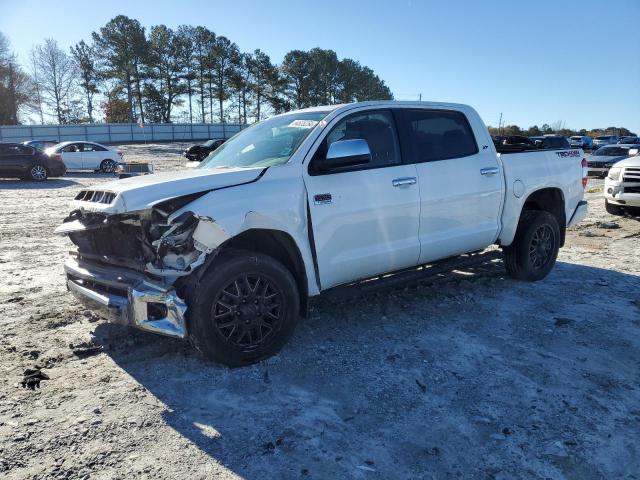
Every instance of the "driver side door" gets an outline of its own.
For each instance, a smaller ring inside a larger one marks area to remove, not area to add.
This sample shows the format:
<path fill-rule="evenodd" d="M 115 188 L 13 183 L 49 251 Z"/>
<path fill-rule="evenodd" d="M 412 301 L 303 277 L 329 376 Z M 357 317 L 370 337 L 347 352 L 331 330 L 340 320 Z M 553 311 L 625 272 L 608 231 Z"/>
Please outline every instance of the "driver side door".
<path fill-rule="evenodd" d="M 82 155 L 82 149 L 80 144 L 76 143 L 73 143 L 62 147 L 61 152 L 62 158 L 65 165 L 67 169 L 80 170 L 83 168 Z"/>
<path fill-rule="evenodd" d="M 416 265 L 420 256 L 419 231 L 420 198 L 415 165 L 403 165 L 394 118 L 390 110 L 369 110 L 349 115 L 336 122 L 322 141 L 304 175 L 320 280 L 322 289 Z M 321 165 L 332 142 L 349 139 L 365 139 L 371 151 L 371 161 L 367 164 L 324 171 Z"/>

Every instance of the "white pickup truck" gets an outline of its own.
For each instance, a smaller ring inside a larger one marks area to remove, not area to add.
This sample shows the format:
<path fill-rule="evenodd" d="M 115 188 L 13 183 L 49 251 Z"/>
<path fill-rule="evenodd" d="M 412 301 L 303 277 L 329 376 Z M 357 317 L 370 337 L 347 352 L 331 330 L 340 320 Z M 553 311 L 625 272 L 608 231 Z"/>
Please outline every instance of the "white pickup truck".
<path fill-rule="evenodd" d="M 73 210 L 56 232 L 68 235 L 77 248 L 65 262 L 68 288 L 83 302 L 114 321 L 174 337 L 188 338 L 208 357 L 231 366 L 247 365 L 277 353 L 291 336 L 300 316 L 305 314 L 308 298 L 334 287 L 426 264 L 497 244 L 503 247 L 506 272 L 516 279 L 532 281 L 543 279 L 554 265 L 559 248 L 563 245 L 566 227 L 582 220 L 588 208 L 583 196 L 587 173 L 586 162 L 580 149 L 526 151 L 521 153 L 498 154 L 482 118 L 469 106 L 448 103 L 368 102 L 300 110 L 279 115 L 245 129 L 208 156 L 196 170 L 156 174 L 106 183 L 76 195 Z"/>

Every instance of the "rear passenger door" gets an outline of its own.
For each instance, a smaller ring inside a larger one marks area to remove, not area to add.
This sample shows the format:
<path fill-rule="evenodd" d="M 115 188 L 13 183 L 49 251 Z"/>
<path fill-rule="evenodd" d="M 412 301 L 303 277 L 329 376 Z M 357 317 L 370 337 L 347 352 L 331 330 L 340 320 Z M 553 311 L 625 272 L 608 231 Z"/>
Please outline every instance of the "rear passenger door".
<path fill-rule="evenodd" d="M 0 171 L 6 174 L 17 175 L 21 175 L 26 172 L 31 163 L 34 149 L 31 147 L 15 144 L 5 144 L 0 146 Z"/>
<path fill-rule="evenodd" d="M 405 162 L 416 164 L 421 201 L 419 235 L 421 247 L 420 264 L 431 261 L 484 248 L 493 243 L 499 232 L 499 220 L 503 197 L 503 176 L 496 154 L 488 145 L 478 145 L 468 119 L 463 111 L 428 109 L 399 109 L 398 116 Z"/>
<path fill-rule="evenodd" d="M 103 159 L 109 158 L 103 153 L 107 150 L 99 145 L 88 143 L 82 143 L 82 158 L 83 168 L 89 170 L 98 169 Z"/>
<path fill-rule="evenodd" d="M 14 175 L 20 172 L 19 165 L 17 154 L 17 146 L 12 144 L 0 144 L 0 178 L 3 175 Z"/>

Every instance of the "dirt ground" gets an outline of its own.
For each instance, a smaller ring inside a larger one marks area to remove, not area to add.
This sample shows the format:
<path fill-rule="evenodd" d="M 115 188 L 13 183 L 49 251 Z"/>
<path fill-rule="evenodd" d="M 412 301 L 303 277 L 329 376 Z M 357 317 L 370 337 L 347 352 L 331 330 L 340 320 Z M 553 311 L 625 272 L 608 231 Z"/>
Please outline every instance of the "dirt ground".
<path fill-rule="evenodd" d="M 106 181 L 105 174 L 71 174 L 41 185 L 13 180 L 0 181 L 0 477 L 10 479 L 248 478 L 381 479 L 467 478 L 640 479 L 640 217 L 613 217 L 604 212 L 600 180 L 589 181 L 589 218 L 568 233 L 567 243 L 551 276 L 533 285 L 505 279 L 501 262 L 486 252 L 483 265 L 460 269 L 420 282 L 345 298 L 325 297 L 314 301 L 310 318 L 303 320 L 290 344 L 276 357 L 250 368 L 231 370 L 204 361 L 185 343 L 112 325 L 97 319 L 66 291 L 61 265 L 72 243 L 52 233 L 69 211 L 69 202 L 79 189 Z M 158 170 L 181 168 L 183 144 L 121 146 L 127 159 L 152 160 Z M 39 365 L 49 377 L 36 391 L 21 387 L 24 369 Z"/>

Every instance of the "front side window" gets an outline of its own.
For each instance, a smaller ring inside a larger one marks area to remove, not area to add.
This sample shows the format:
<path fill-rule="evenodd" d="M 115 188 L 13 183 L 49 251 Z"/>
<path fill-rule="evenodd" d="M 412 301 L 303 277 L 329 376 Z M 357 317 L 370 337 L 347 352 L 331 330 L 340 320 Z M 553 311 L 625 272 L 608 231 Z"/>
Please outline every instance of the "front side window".
<path fill-rule="evenodd" d="M 69 153 L 76 153 L 81 151 L 78 144 L 71 144 L 62 148 L 62 152 Z"/>
<path fill-rule="evenodd" d="M 328 113 L 327 111 L 293 113 L 279 116 L 257 123 L 235 135 L 206 157 L 197 168 L 209 169 L 214 168 L 244 168 L 267 167 L 285 164 L 312 130 Z"/>
<path fill-rule="evenodd" d="M 408 150 L 408 163 L 417 163 L 464 157 L 478 153 L 474 135 L 464 114 L 454 111 L 413 109 L 411 110 L 402 110 L 400 115 L 401 121 L 401 131 L 404 136 L 403 140 Z"/>
<path fill-rule="evenodd" d="M 325 138 L 314 156 L 312 170 L 316 171 L 319 163 L 323 161 L 331 144 L 338 141 L 359 139 L 366 140 L 371 154 L 371 161 L 363 165 L 352 167 L 345 170 L 357 170 L 375 168 L 396 165 L 401 163 L 399 144 L 392 114 L 388 111 L 370 111 L 351 115 L 340 121 Z"/>

